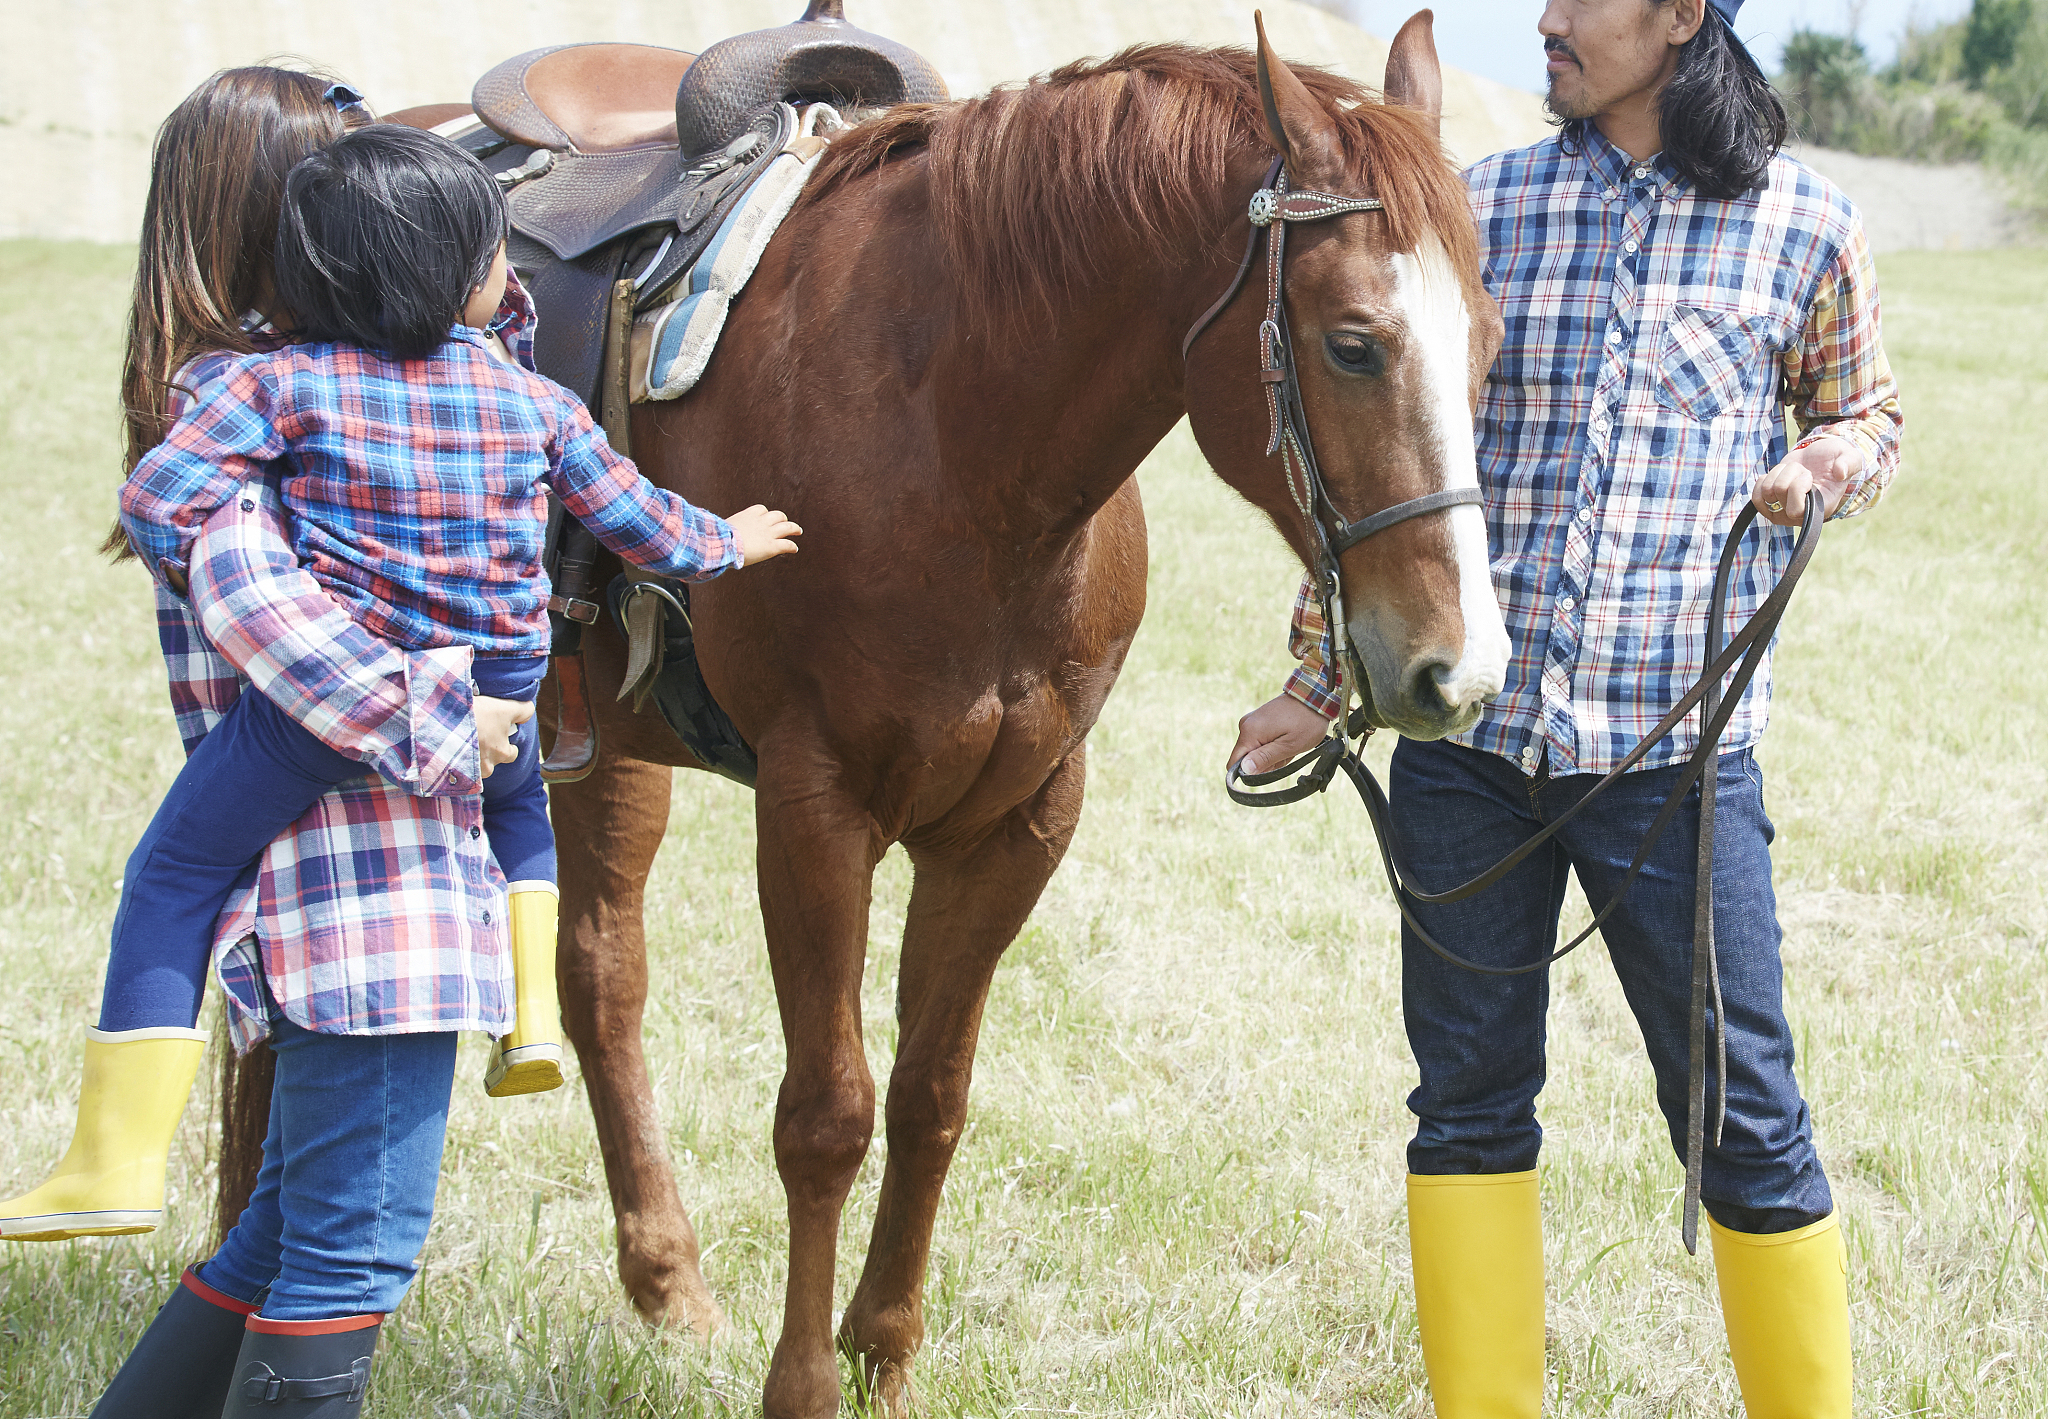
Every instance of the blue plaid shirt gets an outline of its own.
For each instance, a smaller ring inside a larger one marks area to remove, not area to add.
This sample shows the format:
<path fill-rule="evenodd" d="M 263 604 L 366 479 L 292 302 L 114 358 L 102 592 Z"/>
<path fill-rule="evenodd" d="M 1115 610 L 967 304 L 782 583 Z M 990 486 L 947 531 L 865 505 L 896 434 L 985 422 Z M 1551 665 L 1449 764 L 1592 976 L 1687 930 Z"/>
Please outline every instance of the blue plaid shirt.
<path fill-rule="evenodd" d="M 740 546 L 731 524 L 648 482 L 609 446 L 580 400 L 535 372 L 491 355 L 485 331 L 457 325 L 446 343 L 425 359 L 399 361 L 351 344 L 300 344 L 235 359 L 132 472 L 120 496 L 123 526 L 147 565 L 160 571 L 181 565 L 199 526 L 274 460 L 288 464 L 281 486 L 299 559 L 367 632 L 409 650 L 468 644 L 481 656 L 541 656 L 547 654 L 549 584 L 541 568 L 547 488 L 609 549 L 639 566 L 694 581 L 740 566 Z M 525 348 L 517 329 L 507 343 Z"/>
<path fill-rule="evenodd" d="M 1567 154 L 1557 138 L 1487 159 L 1468 171 L 1488 287 L 1506 320 L 1505 344 L 1486 382 L 1476 428 L 1479 480 L 1486 499 L 1492 578 L 1513 647 L 1503 692 L 1457 742 L 1506 757 L 1530 773 L 1547 753 L 1551 773 L 1604 772 L 1614 767 L 1703 672 L 1706 614 L 1715 563 L 1733 521 L 1759 478 L 1789 452 L 1783 410 L 1789 406 L 1805 444 L 1825 436 L 1844 439 L 1863 452 L 1864 466 L 1836 516 L 1870 507 L 1898 471 L 1902 414 L 1880 338 L 1875 273 L 1857 212 L 1838 190 L 1790 157 L 1774 159 L 1766 189 L 1729 201 L 1699 197 L 1661 156 L 1637 164 L 1590 128 L 1583 153 Z M 1796 532 L 1759 523 L 1746 536 L 1734 567 L 1727 628 L 1731 635 L 1769 593 L 1787 562 Z M 1329 717 L 1337 711 L 1320 608 L 1304 582 L 1290 644 L 1302 662 L 1287 691 Z M 1771 688 L 1767 661 L 1734 713 L 1724 746 L 1752 745 L 1764 731 Z M 1642 765 L 1671 764 L 1698 746 L 1697 709 Z"/>

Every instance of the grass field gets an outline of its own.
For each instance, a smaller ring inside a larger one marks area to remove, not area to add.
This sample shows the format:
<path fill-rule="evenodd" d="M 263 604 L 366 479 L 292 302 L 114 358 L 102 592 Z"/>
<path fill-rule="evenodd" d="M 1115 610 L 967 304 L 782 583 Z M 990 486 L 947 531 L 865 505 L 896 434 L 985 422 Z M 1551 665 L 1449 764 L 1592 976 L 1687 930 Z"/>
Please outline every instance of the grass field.
<path fill-rule="evenodd" d="M 1401 1185 L 1411 1067 L 1398 1017 L 1394 913 L 1371 872 L 1368 830 L 1356 802 L 1336 797 L 1267 815 L 1230 807 L 1217 780 L 1236 716 L 1278 686 L 1292 571 L 1178 433 L 1141 473 L 1154 533 L 1150 614 L 1093 743 L 1090 803 L 1071 855 L 996 978 L 966 1135 L 939 1220 L 920 1393 L 929 1415 L 1427 1415 L 1409 1290 Z M 1906 476 L 1872 517 L 1833 530 L 1792 612 L 1766 765 L 1802 1075 L 1847 1229 L 1861 1415 L 2039 1416 L 2048 1406 L 2048 900 L 2048 479 L 2048 252 L 1887 257 L 1887 334 L 1910 414 Z M 650 1051 L 682 1188 L 707 1242 L 706 1270 L 736 1329 L 714 1348 L 641 1327 L 616 1288 L 604 1181 L 580 1090 L 494 1103 L 480 1093 L 481 1047 L 466 1044 L 437 1220 L 418 1284 L 390 1326 L 369 1412 L 386 1417 L 753 1414 L 778 1319 L 786 1232 L 768 1136 L 781 1044 L 752 895 L 750 806 L 731 784 L 684 775 L 650 901 Z M 36 1184 L 63 1146 L 121 863 L 178 760 L 141 572 L 95 559 L 117 480 L 113 397 L 128 255 L 112 248 L 0 244 L 0 476 L 14 527 L 0 554 L 0 620 L 12 645 L 0 715 L 0 1195 Z M 1678 1183 L 1635 1027 L 1597 944 L 1557 969 L 1544 1161 L 1553 1413 L 1644 1416 L 1737 1414 L 1708 1260 L 1687 1258 L 1674 1225 Z M 207 1245 L 210 1119 L 195 1105 L 173 1164 L 172 1226 L 153 1237 L 0 1248 L 0 1417 L 83 1415 L 182 1265 Z M 907 871 L 898 853 L 881 869 L 867 979 L 872 1064 L 885 1078 Z M 840 1299 L 850 1295 L 881 1175 L 880 1138 L 850 1206 Z"/>

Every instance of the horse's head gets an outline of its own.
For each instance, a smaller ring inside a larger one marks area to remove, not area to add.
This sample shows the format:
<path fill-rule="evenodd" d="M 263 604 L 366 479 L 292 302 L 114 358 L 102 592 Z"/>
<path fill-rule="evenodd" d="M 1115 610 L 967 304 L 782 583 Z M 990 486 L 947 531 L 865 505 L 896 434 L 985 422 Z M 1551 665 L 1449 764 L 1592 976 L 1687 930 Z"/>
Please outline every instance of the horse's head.
<path fill-rule="evenodd" d="M 1499 346 L 1503 322 L 1481 283 L 1474 231 L 1462 184 L 1441 155 L 1441 77 L 1427 10 L 1405 24 L 1391 47 L 1383 106 L 1344 107 L 1319 97 L 1271 51 L 1259 25 L 1258 80 L 1270 141 L 1283 161 L 1289 190 L 1380 199 L 1386 209 L 1288 224 L 1283 297 L 1302 407 L 1329 503 L 1319 511 L 1327 534 L 1430 493 L 1478 487 L 1472 420 L 1480 386 Z M 1510 648 L 1489 577 L 1485 525 L 1480 507 L 1468 502 L 1399 521 L 1339 552 L 1343 617 L 1377 720 L 1410 737 L 1435 738 L 1464 729 L 1502 687 Z M 1219 418 L 1243 419 L 1243 390 L 1258 378 L 1251 345 L 1217 337 L 1200 346 L 1200 391 L 1191 388 L 1190 413 L 1205 448 L 1243 447 L 1242 432 L 1217 429 Z M 1312 568 L 1318 544 L 1274 455 L 1248 467 L 1242 457 L 1217 462 L 1218 471 L 1268 513 Z M 1268 275 L 1261 258 L 1236 303 L 1260 311 Z M 1229 386 L 1230 395 L 1213 401 L 1193 396 Z M 1258 318 L 1239 311 L 1233 328 Z"/>

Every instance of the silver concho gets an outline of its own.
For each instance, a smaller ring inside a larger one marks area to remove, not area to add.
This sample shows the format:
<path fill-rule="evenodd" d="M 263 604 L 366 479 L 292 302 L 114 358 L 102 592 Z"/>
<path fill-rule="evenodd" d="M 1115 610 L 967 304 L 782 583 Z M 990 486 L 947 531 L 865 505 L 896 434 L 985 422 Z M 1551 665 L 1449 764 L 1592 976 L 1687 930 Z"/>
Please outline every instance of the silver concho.
<path fill-rule="evenodd" d="M 1273 189 L 1263 188 L 1254 192 L 1249 203 L 1249 220 L 1255 226 L 1263 227 L 1269 225 L 1278 217 L 1280 208 L 1280 194 Z"/>

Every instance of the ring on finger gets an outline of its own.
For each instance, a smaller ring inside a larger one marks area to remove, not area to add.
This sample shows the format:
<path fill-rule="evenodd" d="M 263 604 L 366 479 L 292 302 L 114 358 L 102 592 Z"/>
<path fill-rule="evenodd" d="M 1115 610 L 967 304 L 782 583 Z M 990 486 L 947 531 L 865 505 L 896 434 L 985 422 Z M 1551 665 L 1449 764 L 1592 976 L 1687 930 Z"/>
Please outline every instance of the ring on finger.
<path fill-rule="evenodd" d="M 1766 504 L 1767 510 L 1773 513 L 1782 513 L 1784 510 L 1784 505 L 1782 501 L 1775 500 Z"/>

